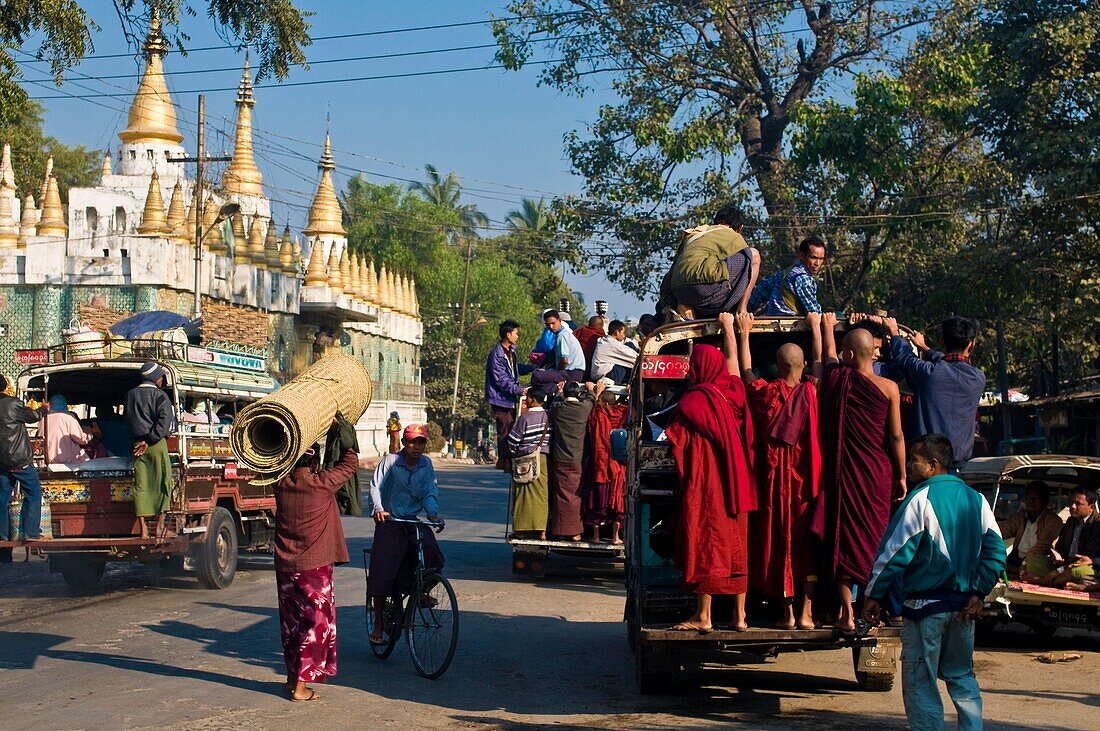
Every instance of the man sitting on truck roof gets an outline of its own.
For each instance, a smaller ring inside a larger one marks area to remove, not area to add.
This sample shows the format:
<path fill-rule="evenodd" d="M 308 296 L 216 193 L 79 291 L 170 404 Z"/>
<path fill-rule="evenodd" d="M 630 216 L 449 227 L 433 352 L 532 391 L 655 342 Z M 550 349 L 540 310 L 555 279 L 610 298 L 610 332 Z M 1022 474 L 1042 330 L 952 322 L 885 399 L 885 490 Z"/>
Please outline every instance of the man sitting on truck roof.
<path fill-rule="evenodd" d="M 825 265 L 826 257 L 825 243 L 818 236 L 810 235 L 800 242 L 796 259 L 788 268 L 780 270 L 760 283 L 748 303 L 748 311 L 754 311 L 766 304 L 765 315 L 770 316 L 804 316 L 811 312 L 822 313 L 823 309 L 818 300 L 816 278 Z"/>
<path fill-rule="evenodd" d="M 1054 548 L 1042 553 L 1035 551 L 1029 553 L 1020 575 L 1023 580 L 1051 587 L 1063 587 L 1068 584 L 1089 581 L 1097 576 L 1096 566 L 1100 561 L 1100 514 L 1097 509 L 1097 492 L 1092 488 L 1080 486 L 1072 491 L 1069 507 L 1070 517 L 1062 529 Z"/>

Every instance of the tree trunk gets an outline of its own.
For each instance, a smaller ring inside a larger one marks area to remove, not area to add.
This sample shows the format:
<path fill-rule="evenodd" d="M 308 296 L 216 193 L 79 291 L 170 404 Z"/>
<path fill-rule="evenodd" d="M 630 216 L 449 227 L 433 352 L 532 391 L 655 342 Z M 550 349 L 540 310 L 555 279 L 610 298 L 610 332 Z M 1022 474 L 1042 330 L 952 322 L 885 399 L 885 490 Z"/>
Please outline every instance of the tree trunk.
<path fill-rule="evenodd" d="M 791 189 L 787 182 L 783 149 L 783 133 L 790 120 L 785 115 L 769 115 L 762 118 L 755 116 L 748 117 L 741 126 L 740 137 L 747 161 L 753 173 L 763 203 L 768 215 L 767 228 L 775 245 L 774 254 L 781 257 L 794 250 L 800 238 L 801 227 Z"/>

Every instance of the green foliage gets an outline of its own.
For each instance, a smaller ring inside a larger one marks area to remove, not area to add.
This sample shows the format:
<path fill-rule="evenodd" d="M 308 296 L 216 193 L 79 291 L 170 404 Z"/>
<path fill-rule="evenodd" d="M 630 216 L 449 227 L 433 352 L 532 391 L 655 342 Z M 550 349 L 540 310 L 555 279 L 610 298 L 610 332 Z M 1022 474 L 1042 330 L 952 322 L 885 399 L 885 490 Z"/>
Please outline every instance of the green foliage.
<path fill-rule="evenodd" d="M 54 170 L 62 200 L 66 201 L 69 188 L 93 185 L 96 180 L 99 170 L 99 152 L 86 150 L 83 146 L 70 147 L 43 133 L 43 110 L 41 105 L 31 100 L 22 99 L 0 107 L 0 143 L 10 144 L 12 149 L 12 163 L 15 173 L 16 190 L 23 196 L 29 193 L 35 197 L 36 204 L 41 205 L 40 193 L 47 157 L 52 155 L 54 159 Z"/>
<path fill-rule="evenodd" d="M 521 353 L 533 343 L 543 329 L 538 317 L 545 300 L 532 289 L 525 270 L 517 262 L 514 243 L 505 236 L 491 239 L 455 238 L 452 243 L 451 233 L 463 225 L 461 188 L 441 206 L 397 185 L 373 185 L 361 177 L 350 181 L 344 199 L 349 222 L 348 235 L 352 249 L 385 261 L 388 266 L 415 278 L 426 336 L 421 351 L 422 378 L 426 387 L 430 419 L 449 425 L 452 402 L 458 332 L 458 314 L 450 304 L 461 302 L 467 245 L 472 245 L 465 337 L 456 416 L 461 422 L 476 420 L 483 407 L 484 367 L 488 353 L 497 341 L 497 324 L 506 318 L 521 322 Z M 560 281 L 548 291 L 558 296 L 568 296 Z M 545 251 L 542 255 L 546 266 L 554 264 Z"/>
<path fill-rule="evenodd" d="M 187 0 L 115 0 L 114 4 L 122 30 L 136 50 L 147 32 L 149 12 L 154 8 L 159 12 L 170 42 L 184 53 L 189 37 L 175 29 L 182 15 L 197 16 L 200 7 L 210 18 L 226 43 L 254 50 L 259 58 L 258 75 L 285 78 L 292 65 L 306 65 L 303 47 L 309 45 L 309 13 L 301 11 L 289 0 L 208 0 L 202 3 L 192 3 Z M 75 0 L 5 0 L 0 15 L 0 108 L 25 99 L 26 94 L 17 83 L 21 75 L 18 64 L 31 56 L 48 62 L 56 82 L 60 85 L 65 71 L 79 64 L 84 57 L 94 51 L 93 34 L 101 29 L 89 17 L 83 4 Z M 24 48 L 24 44 L 33 39 L 38 45 L 33 48 Z"/>

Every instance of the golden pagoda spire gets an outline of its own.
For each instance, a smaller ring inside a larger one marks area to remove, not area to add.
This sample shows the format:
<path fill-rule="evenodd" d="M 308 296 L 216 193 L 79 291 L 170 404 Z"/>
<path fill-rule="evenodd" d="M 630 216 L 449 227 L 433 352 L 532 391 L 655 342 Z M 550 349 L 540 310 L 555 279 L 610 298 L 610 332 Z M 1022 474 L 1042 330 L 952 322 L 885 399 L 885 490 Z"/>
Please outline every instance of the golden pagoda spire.
<path fill-rule="evenodd" d="M 378 303 L 383 310 L 392 310 L 392 280 L 383 262 L 380 267 L 378 281 Z"/>
<path fill-rule="evenodd" d="M 330 136 L 326 133 L 323 154 L 320 161 L 321 178 L 308 215 L 308 223 L 303 232 L 306 236 L 316 236 L 322 234 L 347 235 L 342 223 L 342 214 L 332 181 L 332 172 L 336 169 L 331 151 Z"/>
<path fill-rule="evenodd" d="M 169 47 L 162 33 L 159 13 L 154 5 L 151 11 L 150 30 L 143 47 L 146 62 L 143 76 L 129 110 L 127 128 L 118 134 L 123 143 L 149 142 L 165 142 L 178 145 L 183 139 L 176 126 L 176 113 L 163 76 L 163 58 Z"/>
<path fill-rule="evenodd" d="M 405 300 L 401 277 L 398 273 L 393 273 L 394 288 L 393 305 L 395 311 L 404 315 L 405 309 Z"/>
<path fill-rule="evenodd" d="M 14 213 L 11 206 L 11 198 L 8 186 L 0 175 L 0 249 L 16 248 L 18 244 L 19 227 L 14 218 Z"/>
<path fill-rule="evenodd" d="M 379 304 L 379 293 L 378 280 L 372 259 L 367 263 L 366 270 L 365 290 L 366 294 L 365 297 L 368 302 L 374 304 Z"/>
<path fill-rule="evenodd" d="M 293 259 L 295 263 L 295 268 L 298 269 L 304 273 L 306 263 L 303 259 L 302 250 L 297 234 L 293 239 Z M 289 231 L 289 226 L 287 228 Z"/>
<path fill-rule="evenodd" d="M 200 205 L 200 185 L 193 185 L 193 193 L 190 205 L 185 218 L 186 234 L 186 238 L 189 243 L 194 244 L 196 236 L 196 224 L 195 217 Z"/>
<path fill-rule="evenodd" d="M 330 246 L 330 254 L 328 260 L 328 286 L 338 294 L 343 292 L 343 273 L 341 267 L 341 262 L 342 258 L 338 253 L 337 246 L 334 244 Z"/>
<path fill-rule="evenodd" d="M 102 162 L 100 183 L 103 183 L 104 178 L 113 175 L 111 153 L 109 148 L 105 150 Z"/>
<path fill-rule="evenodd" d="M 297 267 L 295 263 L 289 225 L 287 225 L 284 229 L 278 248 L 278 262 L 283 273 L 288 276 L 297 275 Z"/>
<path fill-rule="evenodd" d="M 32 195 L 28 194 L 25 198 L 23 203 L 18 240 L 18 245 L 23 249 L 30 238 L 36 235 L 37 212 L 36 212 L 34 199 Z"/>
<path fill-rule="evenodd" d="M 208 197 L 205 201 L 203 211 L 202 230 L 205 234 L 203 241 L 203 245 L 216 254 L 228 254 L 228 246 L 224 239 L 223 230 L 220 224 L 215 226 L 219 209 L 212 197 Z"/>
<path fill-rule="evenodd" d="M 11 149 L 10 144 L 4 144 L 2 150 L 2 155 L 0 155 L 0 186 L 4 186 L 13 191 L 15 190 L 14 173 L 13 167 L 11 161 Z"/>
<path fill-rule="evenodd" d="M 346 245 L 341 252 L 339 266 L 341 285 L 345 293 L 350 296 L 354 296 L 353 283 L 351 275 L 350 254 Z"/>
<path fill-rule="evenodd" d="M 264 243 L 265 261 L 267 268 L 273 271 L 279 271 L 281 267 L 280 258 L 280 245 L 279 238 L 275 230 L 275 224 L 273 218 L 267 221 Z"/>
<path fill-rule="evenodd" d="M 166 236 L 171 233 L 172 229 L 167 220 L 157 172 L 154 170 L 151 177 L 143 211 L 137 230 L 139 234 Z"/>
<path fill-rule="evenodd" d="M 172 191 L 167 214 L 167 222 L 173 239 L 185 243 L 189 242 L 187 227 L 187 214 L 184 207 L 182 182 L 178 179 Z"/>
<path fill-rule="evenodd" d="M 420 315 L 418 294 L 417 294 L 415 278 L 410 277 L 410 289 L 412 300 L 412 316 L 419 320 Z"/>
<path fill-rule="evenodd" d="M 222 177 L 222 190 L 228 194 L 263 196 L 262 175 L 255 164 L 253 152 L 252 111 L 255 104 L 248 57 L 246 56 L 242 78 L 239 85 L 236 103 L 238 112 L 234 147 L 232 158 Z"/>
<path fill-rule="evenodd" d="M 305 276 L 305 283 L 307 286 L 314 285 L 328 285 L 328 280 L 324 255 L 324 250 L 323 243 L 317 239 L 313 244 L 307 270 Z M 335 246 L 332 246 L 333 252 L 335 254 Z"/>
<path fill-rule="evenodd" d="M 45 173 L 40 191 L 39 201 L 43 201 L 43 206 L 45 209 L 45 203 L 47 194 L 47 190 L 50 178 L 53 173 L 54 162 L 52 154 L 47 157 L 45 169 Z"/>
<path fill-rule="evenodd" d="M 257 216 L 253 216 L 248 233 L 248 253 L 251 263 L 258 269 L 267 269 L 267 258 L 265 244 L 265 239 L 262 220 Z"/>
<path fill-rule="evenodd" d="M 64 212 L 61 205 L 56 178 L 51 175 L 47 182 L 46 194 L 43 203 L 42 213 L 36 228 L 37 236 L 67 236 L 68 228 L 64 218 Z"/>
<path fill-rule="evenodd" d="M 404 313 L 411 316 L 413 315 L 413 306 L 409 278 L 402 274 L 401 281 L 402 303 Z"/>
<path fill-rule="evenodd" d="M 247 264 L 251 263 L 251 257 L 247 231 L 244 225 L 243 215 L 239 211 L 231 218 L 231 228 L 233 236 L 233 258 L 235 264 Z"/>
<path fill-rule="evenodd" d="M 362 257 L 358 254 L 354 254 L 351 259 L 350 264 L 350 273 L 353 285 L 353 292 L 356 298 L 360 300 L 365 300 L 364 287 L 365 283 L 362 276 Z"/>

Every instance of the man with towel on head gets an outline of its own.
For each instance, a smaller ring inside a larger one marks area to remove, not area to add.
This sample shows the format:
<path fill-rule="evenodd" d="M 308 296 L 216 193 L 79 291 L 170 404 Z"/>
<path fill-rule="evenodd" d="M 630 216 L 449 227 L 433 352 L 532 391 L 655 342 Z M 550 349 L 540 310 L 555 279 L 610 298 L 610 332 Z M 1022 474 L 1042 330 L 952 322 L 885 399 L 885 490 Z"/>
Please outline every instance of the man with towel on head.
<path fill-rule="evenodd" d="M 868 582 L 878 547 L 890 518 L 891 497 L 898 501 L 905 497 L 905 447 L 900 414 L 900 394 L 897 384 L 873 373 L 874 344 L 872 334 L 863 329 L 850 330 L 845 337 L 838 362 L 834 331 L 837 320 L 834 314 L 826 313 L 822 318 L 825 370 L 821 394 L 821 416 L 823 467 L 821 496 L 815 508 L 813 531 L 824 540 L 826 561 L 840 593 L 840 611 L 837 626 L 842 632 L 854 632 L 853 586 Z"/>
<path fill-rule="evenodd" d="M 125 417 L 133 438 L 134 480 L 133 493 L 135 512 L 139 520 L 142 539 L 150 537 L 146 518 L 157 516 L 156 534 L 159 539 L 165 536 L 165 517 L 169 509 L 172 486 L 172 471 L 166 439 L 175 428 L 175 415 L 172 401 L 162 389 L 164 385 L 164 368 L 155 362 L 149 360 L 140 369 L 141 383 L 126 394 Z"/>

